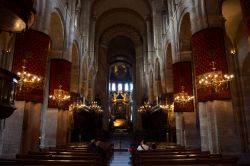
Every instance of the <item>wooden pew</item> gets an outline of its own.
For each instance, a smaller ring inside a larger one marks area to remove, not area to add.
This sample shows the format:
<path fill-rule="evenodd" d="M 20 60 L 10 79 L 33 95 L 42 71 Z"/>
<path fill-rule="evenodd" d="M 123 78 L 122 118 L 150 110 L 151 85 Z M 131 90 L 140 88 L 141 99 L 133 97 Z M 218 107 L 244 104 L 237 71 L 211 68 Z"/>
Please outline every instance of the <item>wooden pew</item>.
<path fill-rule="evenodd" d="M 58 154 L 54 155 L 56 154 L 50 155 L 52 154 L 47 155 L 39 154 L 32 154 L 34 155 L 28 154 L 17 154 L 16 157 L 16 159 L 38 159 L 45 160 L 49 159 L 56 160 L 96 160 L 97 162 L 101 162 L 102 160 L 101 156 L 96 154 L 90 155 L 62 155 Z"/>
<path fill-rule="evenodd" d="M 1 159 L 0 161 L 0 165 L 5 166 L 33 166 L 37 165 L 42 166 L 60 166 L 64 165 L 69 166 L 99 166 L 99 164 L 94 160 L 41 160 L 27 159 L 23 159 L 7 160 Z"/>
<path fill-rule="evenodd" d="M 223 156 L 219 154 L 211 154 L 207 151 L 203 152 L 198 150 L 185 149 L 187 150 L 172 150 L 174 151 L 166 150 L 157 150 L 141 151 L 137 151 L 132 154 L 132 161 L 134 166 L 161 165 L 159 166 L 168 164 L 173 165 L 198 165 L 196 164 L 205 165 L 219 165 L 217 164 L 227 165 L 231 164 L 232 165 L 236 165 L 237 161 L 237 157 L 233 156 Z"/>
<path fill-rule="evenodd" d="M 182 165 L 189 166 L 193 165 L 206 166 L 228 166 L 235 166 L 237 162 L 237 158 L 233 157 L 228 157 L 212 158 L 208 157 L 210 158 L 177 158 L 179 159 L 174 158 L 167 159 L 163 158 L 157 159 L 146 159 L 140 160 L 140 162 L 133 166 L 158 166 L 175 165 Z"/>
<path fill-rule="evenodd" d="M 29 152 L 29 154 L 18 154 L 16 155 L 16 159 L 26 159 L 43 160 L 79 160 L 93 160 L 100 165 L 102 164 L 103 160 L 103 159 L 100 154 L 85 152 L 52 152 L 46 151 L 48 152 Z"/>
<path fill-rule="evenodd" d="M 29 152 L 28 153 L 28 154 L 33 155 L 37 154 L 38 156 L 39 154 L 46 155 L 57 155 L 55 154 L 62 155 L 92 155 L 96 153 L 85 152 L 75 151 L 47 151 L 37 152 L 31 151 Z"/>

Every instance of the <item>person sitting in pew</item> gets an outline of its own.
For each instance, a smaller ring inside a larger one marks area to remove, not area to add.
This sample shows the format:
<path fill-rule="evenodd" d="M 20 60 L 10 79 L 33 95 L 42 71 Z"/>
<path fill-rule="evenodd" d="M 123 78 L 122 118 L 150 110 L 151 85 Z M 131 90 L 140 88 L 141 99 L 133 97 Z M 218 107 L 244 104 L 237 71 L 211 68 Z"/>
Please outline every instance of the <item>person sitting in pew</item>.
<path fill-rule="evenodd" d="M 152 150 L 156 150 L 156 147 L 157 149 L 156 143 L 152 143 L 150 149 Z"/>
<path fill-rule="evenodd" d="M 87 145 L 87 152 L 96 153 L 98 153 L 99 150 L 97 146 L 96 147 L 96 143 L 95 139 L 90 140 L 92 141 Z"/>
<path fill-rule="evenodd" d="M 137 151 L 149 150 L 149 147 L 144 140 L 141 140 L 141 141 L 137 148 Z"/>

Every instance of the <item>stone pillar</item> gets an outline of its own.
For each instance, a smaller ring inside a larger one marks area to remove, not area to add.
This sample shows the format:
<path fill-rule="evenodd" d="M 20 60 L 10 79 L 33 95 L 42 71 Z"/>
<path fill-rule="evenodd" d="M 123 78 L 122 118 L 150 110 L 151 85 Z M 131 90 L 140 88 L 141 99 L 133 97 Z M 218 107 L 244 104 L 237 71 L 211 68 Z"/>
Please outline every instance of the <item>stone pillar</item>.
<path fill-rule="evenodd" d="M 185 146 L 193 148 L 200 148 L 200 131 L 199 124 L 197 120 L 198 116 L 197 118 L 197 111 L 193 111 L 195 112 L 184 112 L 183 115 L 184 121 L 185 135 Z"/>
<path fill-rule="evenodd" d="M 176 133 L 177 145 L 185 146 L 184 145 L 184 135 L 183 120 L 183 113 L 181 112 L 177 112 L 176 115 Z"/>
<path fill-rule="evenodd" d="M 44 128 L 40 147 L 43 148 L 52 147 L 56 147 L 57 135 L 57 130 L 58 112 L 58 108 L 48 108 L 44 113 L 44 117 L 43 121 Z"/>
<path fill-rule="evenodd" d="M 0 141 L 1 139 L 0 146 L 0 157 L 3 158 L 11 158 L 15 159 L 17 153 L 19 153 L 21 148 L 20 146 L 21 144 L 22 134 L 23 122 L 24 112 L 25 102 L 23 101 L 17 101 L 16 100 L 15 105 L 17 108 L 12 115 L 8 118 L 4 120 L 0 120 L 1 124 L 1 131 L 0 137 L 1 135 Z"/>
<path fill-rule="evenodd" d="M 238 138 L 239 134 L 238 135 L 234 127 L 238 125 L 237 124 L 234 117 L 234 112 L 232 106 L 230 87 L 224 85 L 216 90 L 212 87 L 197 87 L 197 100 L 199 103 L 200 122 L 201 130 L 200 128 L 201 136 L 201 144 L 202 150 L 208 150 L 212 153 L 237 153 L 238 147 L 236 139 Z M 228 73 L 227 59 L 226 56 L 223 29 L 219 27 L 215 27 L 202 30 L 198 32 L 192 36 L 192 46 L 194 58 L 195 68 L 195 76 L 197 77 L 208 72 L 212 72 L 211 62 L 215 62 L 216 71 L 221 71 L 223 74 Z M 228 148 L 229 144 L 233 145 L 232 148 Z M 231 127 L 226 127 L 227 124 Z M 231 136 L 233 132 L 235 135 Z M 225 139 L 220 139 L 223 137 Z M 224 123 L 225 121 L 226 125 Z"/>
<path fill-rule="evenodd" d="M 66 145 L 68 140 L 67 139 L 69 130 L 68 132 L 69 127 L 68 129 L 69 124 L 68 117 L 68 111 L 66 111 L 60 110 L 59 112 L 58 110 L 57 119 L 58 119 L 57 122 L 57 134 L 56 139 L 57 137 L 56 146 L 59 147 L 64 146 Z"/>
<path fill-rule="evenodd" d="M 203 151 L 207 151 L 208 150 L 212 153 L 233 154 L 235 154 L 239 153 L 240 149 L 240 142 L 236 140 L 240 140 L 238 131 L 237 131 L 233 114 L 233 110 L 232 105 L 230 101 L 210 101 L 206 103 L 199 103 L 200 119 L 201 141 L 201 147 Z"/>
<path fill-rule="evenodd" d="M 208 141 L 208 123 L 207 118 L 208 120 L 206 109 L 206 104 L 204 103 L 199 103 L 199 114 L 200 126 L 201 148 L 202 151 L 207 151 L 209 150 Z"/>
<path fill-rule="evenodd" d="M 41 110 L 42 104 L 40 103 L 26 102 L 25 104 L 24 113 L 23 124 L 21 149 L 21 153 L 28 153 L 28 151 L 37 151 L 39 148 L 40 127 L 40 122 Z"/>

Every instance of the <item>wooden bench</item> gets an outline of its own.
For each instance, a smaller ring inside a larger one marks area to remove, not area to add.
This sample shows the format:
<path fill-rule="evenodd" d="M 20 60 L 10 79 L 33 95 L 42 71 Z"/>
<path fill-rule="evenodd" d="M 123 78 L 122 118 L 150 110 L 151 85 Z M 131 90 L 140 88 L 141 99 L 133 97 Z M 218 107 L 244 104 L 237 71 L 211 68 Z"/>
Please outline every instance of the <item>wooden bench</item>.
<path fill-rule="evenodd" d="M 37 165 L 42 166 L 60 166 L 64 165 L 73 166 L 99 166 L 99 164 L 94 160 L 43 160 L 25 159 L 7 160 L 1 159 L 0 161 L 0 165 L 5 166 L 33 166 Z"/>
<path fill-rule="evenodd" d="M 103 159 L 100 154 L 90 153 L 87 152 L 83 153 L 79 153 L 69 152 L 71 153 L 64 152 L 48 153 L 50 152 L 45 153 L 41 152 L 31 152 L 28 154 L 18 154 L 16 155 L 16 159 L 26 159 L 43 160 L 73 160 L 93 160 L 100 165 L 102 164 L 103 160 Z"/>
<path fill-rule="evenodd" d="M 49 151 L 37 152 L 31 151 L 29 152 L 28 153 L 28 154 L 33 155 L 40 155 L 38 154 L 45 155 L 51 155 L 49 154 L 53 155 L 57 155 L 55 154 L 62 155 L 92 155 L 96 153 L 85 152 L 73 151 L 68 152 L 70 151 Z"/>
<path fill-rule="evenodd" d="M 211 154 L 207 151 L 201 152 L 203 151 L 194 150 L 188 149 L 190 150 L 182 151 L 177 151 L 159 150 L 139 151 L 134 152 L 132 155 L 132 161 L 134 166 L 155 165 L 164 165 L 168 164 L 173 165 L 198 165 L 196 164 L 205 165 L 213 165 L 224 164 L 228 165 L 229 164 L 236 165 L 237 161 L 237 157 L 233 156 L 223 156 L 219 154 Z"/>
<path fill-rule="evenodd" d="M 89 159 L 91 160 L 102 161 L 102 160 L 101 156 L 96 154 L 90 155 L 63 155 L 59 154 L 58 156 L 58 154 L 54 155 L 56 154 L 50 155 L 52 154 L 46 155 L 38 154 L 34 155 L 26 154 L 17 154 L 16 157 L 18 159 L 45 159 L 62 160 L 89 160 Z"/>
<path fill-rule="evenodd" d="M 134 166 L 157 166 L 174 165 L 189 165 L 210 166 L 223 166 L 221 165 L 230 166 L 235 166 L 237 162 L 237 158 L 233 157 L 227 157 L 229 158 L 223 157 L 219 157 L 221 158 L 188 158 L 170 159 L 161 158 L 155 159 L 146 159 L 140 160 L 140 162 L 135 164 Z"/>

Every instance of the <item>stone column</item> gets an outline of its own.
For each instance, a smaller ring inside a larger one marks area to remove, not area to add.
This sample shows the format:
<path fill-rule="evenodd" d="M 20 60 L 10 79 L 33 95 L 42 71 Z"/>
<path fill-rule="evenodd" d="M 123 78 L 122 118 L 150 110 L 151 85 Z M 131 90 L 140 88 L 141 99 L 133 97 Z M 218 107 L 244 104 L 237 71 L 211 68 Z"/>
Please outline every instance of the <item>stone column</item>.
<path fill-rule="evenodd" d="M 43 121 L 43 128 L 42 132 L 41 143 L 40 148 L 55 147 L 56 147 L 57 137 L 57 132 L 58 114 L 58 108 L 49 108 L 44 112 Z"/>
<path fill-rule="evenodd" d="M 68 140 L 67 141 L 68 133 L 68 128 L 69 130 L 68 126 L 69 122 L 68 117 L 68 111 L 60 110 L 59 112 L 58 110 L 57 117 L 57 132 L 56 136 L 57 140 L 56 142 L 56 146 L 59 147 L 66 145 Z"/>
<path fill-rule="evenodd" d="M 206 109 L 206 104 L 201 102 L 199 104 L 199 115 L 200 125 L 200 129 L 201 145 L 201 150 L 203 151 L 207 151 L 209 150 L 208 141 L 208 123 L 207 118 L 208 120 Z"/>
<path fill-rule="evenodd" d="M 202 150 L 210 150 L 211 153 L 236 153 L 239 148 L 237 143 L 237 139 L 240 140 L 239 136 L 235 132 L 235 127 L 238 125 L 235 120 L 233 111 L 232 104 L 230 89 L 225 85 L 216 92 L 212 87 L 205 87 L 197 89 L 197 100 L 199 103 L 199 107 L 201 131 L 201 142 Z M 205 73 L 212 71 L 211 66 L 211 61 L 215 62 L 216 66 L 216 71 L 222 71 L 223 74 L 228 73 L 227 61 L 224 43 L 223 29 L 219 27 L 215 27 L 211 28 L 208 28 L 198 32 L 192 36 L 192 46 L 195 63 L 195 75 L 196 77 Z M 230 127 L 225 128 L 224 124 L 220 122 L 230 120 L 228 123 Z M 228 136 L 228 139 L 220 139 L 221 136 Z M 227 148 L 230 143 L 235 148 Z M 216 117 L 220 114 L 220 118 Z M 235 133 L 234 137 L 231 133 Z M 223 118 L 227 116 L 227 119 Z"/>
<path fill-rule="evenodd" d="M 183 113 L 181 112 L 177 112 L 176 115 L 176 133 L 177 145 L 185 146 L 184 145 L 184 135 L 183 120 Z"/>
<path fill-rule="evenodd" d="M 15 101 L 15 107 L 17 108 L 14 112 L 9 118 L 2 120 L 0 120 L 1 126 L 1 128 L 0 133 L 1 131 L 0 137 L 1 135 L 0 142 L 0 157 L 3 158 L 11 158 L 15 159 L 16 158 L 16 154 L 20 152 L 21 146 L 20 148 L 22 136 L 23 122 L 25 102 L 23 101 Z"/>

